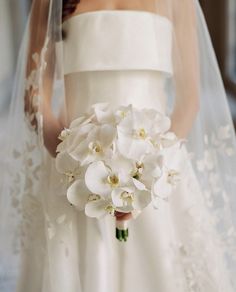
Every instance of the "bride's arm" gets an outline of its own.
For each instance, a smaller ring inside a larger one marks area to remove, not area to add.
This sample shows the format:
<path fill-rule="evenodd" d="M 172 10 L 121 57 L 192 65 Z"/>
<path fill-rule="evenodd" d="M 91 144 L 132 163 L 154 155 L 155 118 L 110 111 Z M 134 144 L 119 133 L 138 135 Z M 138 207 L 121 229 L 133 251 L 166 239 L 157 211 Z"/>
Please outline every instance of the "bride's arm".
<path fill-rule="evenodd" d="M 174 69 L 175 91 L 176 93 L 174 110 L 172 116 L 172 129 L 179 138 L 186 138 L 191 129 L 199 109 L 199 65 L 198 50 L 196 13 L 193 1 L 186 0 L 182 0 L 180 4 L 179 1 L 173 1 L 175 4 L 173 12 L 173 20 L 174 26 L 173 30 L 174 42 L 173 57 Z"/>
<path fill-rule="evenodd" d="M 55 67 L 55 47 L 48 42 L 48 48 L 45 56 L 45 60 L 47 65 L 43 72 L 42 79 L 42 88 L 39 88 L 38 85 L 37 74 L 33 74 L 41 69 L 40 56 L 45 43 L 47 32 L 48 10 L 49 0 L 37 1 L 39 0 L 34 0 L 32 7 L 31 16 L 29 25 L 30 35 L 28 49 L 28 56 L 26 66 L 26 79 L 28 79 L 28 85 L 25 91 L 25 113 L 29 121 L 36 132 L 38 132 L 39 125 L 38 124 L 37 114 L 40 109 L 43 116 L 43 130 L 44 144 L 52 156 L 56 156 L 56 149 L 58 142 L 59 144 L 58 136 L 63 126 L 61 122 L 54 116 L 51 105 L 52 91 Z M 39 105 L 36 101 L 38 95 L 41 95 Z"/>
<path fill-rule="evenodd" d="M 52 156 L 55 157 L 56 155 L 56 150 L 57 146 L 60 142 L 61 141 L 57 138 L 64 127 L 64 125 L 62 119 L 56 117 L 53 112 L 52 109 L 52 90 L 54 71 L 54 62 L 53 62 L 50 67 L 49 65 L 46 70 L 44 75 L 43 86 L 44 90 L 43 92 L 44 94 L 42 104 L 43 126 L 43 132 L 44 144 L 47 149 Z M 51 55 L 49 52 L 50 56 L 53 56 L 53 52 Z"/>

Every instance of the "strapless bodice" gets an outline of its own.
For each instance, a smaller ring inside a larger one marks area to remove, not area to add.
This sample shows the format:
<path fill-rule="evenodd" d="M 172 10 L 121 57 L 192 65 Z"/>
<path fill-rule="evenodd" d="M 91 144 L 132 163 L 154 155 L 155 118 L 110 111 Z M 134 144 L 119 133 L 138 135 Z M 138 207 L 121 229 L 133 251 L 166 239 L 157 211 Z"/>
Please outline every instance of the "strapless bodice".
<path fill-rule="evenodd" d="M 63 29 L 65 36 L 63 43 L 65 84 L 66 88 L 66 94 L 70 119 L 76 118 L 74 117 L 88 109 L 91 104 L 99 102 L 109 102 L 115 105 L 131 103 L 138 107 L 155 107 L 162 111 L 166 110 L 165 109 L 166 96 L 164 90 L 165 80 L 172 75 L 172 23 L 166 18 L 154 13 L 141 11 L 119 10 L 104 10 L 98 11 L 88 12 L 74 16 L 63 23 Z"/>
<path fill-rule="evenodd" d="M 166 18 L 156 14 L 142 11 L 112 10 L 97 11 L 89 12 L 77 15 L 64 22 L 63 29 L 65 34 L 64 47 L 64 70 L 65 74 L 84 71 L 107 70 L 147 69 L 156 70 L 172 74 L 171 49 L 172 29 L 171 22 Z"/>

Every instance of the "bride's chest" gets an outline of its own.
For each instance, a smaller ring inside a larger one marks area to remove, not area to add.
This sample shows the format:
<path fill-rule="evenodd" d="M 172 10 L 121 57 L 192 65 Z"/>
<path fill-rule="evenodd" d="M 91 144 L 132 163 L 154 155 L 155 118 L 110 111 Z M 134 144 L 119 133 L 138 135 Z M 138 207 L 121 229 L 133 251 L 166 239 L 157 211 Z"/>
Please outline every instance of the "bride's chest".
<path fill-rule="evenodd" d="M 64 75 L 79 72 L 114 70 L 152 70 L 159 71 L 166 74 L 171 75 L 172 71 L 172 27 L 170 22 L 165 18 L 153 13 L 139 11 L 97 11 L 84 13 L 73 17 L 63 24 L 63 29 L 65 33 L 65 38 L 63 42 L 64 61 Z"/>
<path fill-rule="evenodd" d="M 102 11 L 86 13 L 72 18 L 64 24 L 66 37 L 63 43 L 64 59 L 64 67 L 66 94 L 70 120 L 85 112 L 92 104 L 99 102 L 109 102 L 114 105 L 129 104 L 131 103 L 137 107 L 154 107 L 163 112 L 165 111 L 166 96 L 164 88 L 166 78 L 172 74 L 172 60 L 171 56 L 172 44 L 171 24 L 166 19 L 153 14 L 154 13 L 123 11 Z"/>

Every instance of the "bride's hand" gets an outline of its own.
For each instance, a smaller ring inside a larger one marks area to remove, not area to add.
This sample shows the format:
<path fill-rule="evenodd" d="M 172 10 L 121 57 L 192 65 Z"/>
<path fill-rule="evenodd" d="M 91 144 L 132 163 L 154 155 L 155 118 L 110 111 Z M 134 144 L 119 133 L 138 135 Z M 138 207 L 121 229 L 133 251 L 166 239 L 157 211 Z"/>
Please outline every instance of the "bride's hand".
<path fill-rule="evenodd" d="M 115 214 L 116 220 L 119 221 L 126 221 L 132 219 L 132 213 L 125 213 L 116 211 Z"/>
<path fill-rule="evenodd" d="M 61 142 L 58 138 L 59 135 L 63 129 L 64 128 L 60 120 L 56 117 L 54 115 L 51 109 L 50 105 L 45 104 L 43 108 L 43 112 L 44 120 L 43 118 L 44 123 L 43 128 L 44 142 L 45 146 L 49 152 L 53 157 L 56 157 L 56 151 L 57 145 Z"/>

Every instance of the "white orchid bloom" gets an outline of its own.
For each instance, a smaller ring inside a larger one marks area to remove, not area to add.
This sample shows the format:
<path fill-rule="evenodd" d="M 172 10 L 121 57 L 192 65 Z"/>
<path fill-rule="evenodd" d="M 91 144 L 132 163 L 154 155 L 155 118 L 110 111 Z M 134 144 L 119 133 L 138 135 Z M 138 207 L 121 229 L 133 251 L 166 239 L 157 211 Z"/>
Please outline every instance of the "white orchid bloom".
<path fill-rule="evenodd" d="M 125 118 L 132 113 L 132 110 L 133 108 L 131 104 L 127 106 L 121 106 L 114 112 L 116 113 L 114 113 L 117 124 L 118 124 Z"/>
<path fill-rule="evenodd" d="M 131 212 L 135 210 L 142 210 L 150 204 L 152 199 L 151 194 L 149 191 L 145 190 L 139 190 L 134 187 L 132 188 L 128 187 L 124 187 L 122 188 L 118 188 L 113 190 L 112 193 L 112 199 L 113 203 L 116 207 L 116 211 L 117 210 L 121 212 L 127 213 Z"/>
<path fill-rule="evenodd" d="M 89 166 L 86 172 L 85 177 L 85 181 L 86 185 L 91 192 L 96 193 L 105 198 L 112 197 L 112 201 L 114 206 L 120 211 L 125 212 L 129 212 L 135 210 L 135 208 L 142 209 L 146 207 L 150 203 L 151 199 L 150 191 L 147 191 L 144 185 L 140 182 L 136 180 L 131 177 L 131 164 L 127 160 L 123 159 L 123 168 L 122 165 L 122 158 L 118 159 L 111 160 L 111 164 L 107 166 L 101 161 L 95 162 Z M 135 195 L 134 200 L 130 200 L 134 193 Z M 119 165 L 114 162 L 119 160 Z M 112 165 L 115 168 L 111 168 Z M 128 204 L 129 200 L 131 202 Z"/>
<path fill-rule="evenodd" d="M 70 135 L 71 131 L 70 129 L 64 128 L 64 130 L 62 130 L 59 136 L 59 138 L 62 142 L 63 141 Z"/>
<path fill-rule="evenodd" d="M 96 218 L 100 218 L 105 216 L 106 215 L 111 214 L 109 215 L 114 215 L 115 209 L 110 199 L 105 199 L 99 195 L 91 193 L 86 186 L 85 183 L 84 179 L 79 179 L 81 180 L 77 180 L 68 188 L 67 193 L 67 198 L 70 203 L 76 207 L 79 211 L 83 211 L 84 210 L 86 215 L 89 217 Z"/>
<path fill-rule="evenodd" d="M 108 103 L 98 103 L 93 105 L 92 105 L 90 110 L 85 114 L 72 121 L 72 122 L 70 125 L 70 129 L 75 128 L 77 128 L 88 123 L 93 123 L 91 124 L 97 125 L 106 124 L 111 122 L 111 119 L 108 117 L 111 117 L 112 113 Z"/>
<path fill-rule="evenodd" d="M 176 186 L 180 179 L 180 175 L 178 171 L 174 170 L 170 169 L 172 170 L 165 170 L 165 171 L 161 177 L 154 183 L 153 188 L 153 193 L 154 197 L 156 196 L 160 198 L 166 199 L 170 196 L 172 192 L 174 187 Z"/>
<path fill-rule="evenodd" d="M 107 124 L 114 125 L 116 121 L 115 120 L 114 112 L 113 112 L 108 103 L 98 103 L 94 105 L 93 104 L 92 108 L 95 117 L 98 124 Z"/>
<path fill-rule="evenodd" d="M 86 204 L 88 203 L 89 197 L 91 193 L 87 188 L 84 182 L 84 179 L 80 179 L 75 181 L 74 181 L 68 189 L 67 192 L 67 198 L 69 202 L 73 205 L 79 210 L 81 211 L 85 209 Z"/>
<path fill-rule="evenodd" d="M 120 152 L 123 156 L 128 158 L 130 159 L 137 160 L 142 156 L 149 152 L 152 147 L 152 145 L 145 128 L 142 124 L 139 128 L 134 125 L 133 116 L 134 115 L 127 115 L 120 123 L 117 127 L 118 131 L 118 148 Z"/>
<path fill-rule="evenodd" d="M 95 125 L 91 124 L 84 124 L 77 128 L 73 128 L 67 129 L 62 131 L 59 137 L 62 141 L 57 147 L 57 152 L 61 152 L 66 151 L 69 153 L 74 151 L 74 150 L 78 145 L 80 143 L 87 137 L 88 133 L 92 131 L 93 128 L 94 130 Z"/>
<path fill-rule="evenodd" d="M 85 213 L 88 217 L 97 218 L 101 218 L 107 216 L 105 215 L 110 215 L 114 216 L 115 214 L 115 207 L 112 202 L 110 198 L 105 199 L 107 198 L 93 199 L 91 196 L 92 199 L 86 205 L 85 209 Z"/>
<path fill-rule="evenodd" d="M 129 114 L 121 121 L 117 127 L 118 129 L 118 146 L 121 153 L 126 157 L 133 159 L 138 159 L 142 156 L 152 152 L 154 147 L 153 146 L 153 140 L 156 136 L 161 134 L 168 130 L 170 126 L 170 119 L 166 116 L 154 110 L 146 110 L 140 111 L 133 109 L 131 114 Z"/>
<path fill-rule="evenodd" d="M 161 155 L 155 154 L 151 154 L 146 156 L 145 156 L 139 161 L 134 164 L 133 172 L 132 176 L 138 180 L 146 186 L 146 188 L 150 190 L 152 187 L 153 181 L 160 177 L 161 177 L 162 173 L 163 163 L 163 158 Z"/>
<path fill-rule="evenodd" d="M 101 126 L 95 126 L 80 143 L 78 143 L 74 150 L 69 153 L 73 158 L 81 163 L 81 165 L 86 165 L 95 161 L 112 156 L 112 145 L 116 136 L 116 128 L 110 125 L 106 124 Z"/>
<path fill-rule="evenodd" d="M 181 171 L 179 167 L 179 157 L 176 153 L 178 154 L 180 147 L 181 142 L 177 140 L 177 143 L 171 146 L 162 149 L 161 152 L 163 155 L 163 166 L 162 171 L 163 169 L 162 175 L 160 179 L 155 181 L 153 185 L 153 191 L 152 193 L 154 197 L 158 197 L 160 199 L 164 199 L 164 201 L 167 201 L 169 196 L 172 195 L 173 191 L 178 184 L 181 178 Z"/>
<path fill-rule="evenodd" d="M 132 134 L 136 135 L 137 138 L 141 138 L 143 139 L 152 137 L 158 134 L 166 133 L 170 128 L 171 123 L 169 117 L 155 110 L 150 109 L 146 109 L 142 110 L 132 109 L 132 115 L 127 115 L 128 120 L 126 122 L 125 118 L 120 124 L 120 127 L 122 127 L 124 132 L 128 134 Z M 129 124 L 126 123 L 128 122 Z"/>
<path fill-rule="evenodd" d="M 95 116 L 94 114 L 89 115 L 89 114 L 85 115 L 79 117 L 71 122 L 70 127 L 69 127 L 71 130 L 79 128 L 82 126 L 86 125 L 92 122 Z"/>
<path fill-rule="evenodd" d="M 96 110 L 107 111 L 110 109 L 110 104 L 106 102 L 99 102 L 101 103 L 96 103 L 92 105 L 90 110 L 90 114 L 95 114 Z"/>
<path fill-rule="evenodd" d="M 79 163 L 75 160 L 65 151 L 58 154 L 55 161 L 55 165 L 58 172 L 64 175 L 68 178 L 68 182 L 70 183 L 74 181 L 75 179 L 81 175 L 82 171 L 82 169 Z"/>
<path fill-rule="evenodd" d="M 171 121 L 169 117 L 165 115 L 164 114 L 152 109 L 146 109 L 144 111 L 149 120 L 152 121 L 152 127 L 150 133 L 151 136 L 156 136 L 156 135 L 165 133 L 168 131 L 169 131 L 171 125 Z"/>
<path fill-rule="evenodd" d="M 130 169 L 127 169 L 127 165 L 124 164 L 124 168 L 120 167 L 121 164 L 115 168 L 111 168 L 111 166 L 105 165 L 103 161 L 98 161 L 89 165 L 85 174 L 85 181 L 86 185 L 91 192 L 98 194 L 104 197 L 109 197 L 114 189 L 129 185 L 133 185 L 132 179 L 130 176 Z"/>
<path fill-rule="evenodd" d="M 72 122 L 70 125 L 70 129 L 77 128 L 81 126 L 86 124 L 91 123 L 95 125 L 99 125 L 107 123 L 111 123 L 112 119 L 113 120 L 112 116 L 112 112 L 110 108 L 108 103 L 96 103 L 98 104 L 94 104 L 88 112 L 82 116 L 81 116 L 74 120 Z"/>
<path fill-rule="evenodd" d="M 158 135 L 156 135 L 153 140 L 153 145 L 159 150 L 160 150 L 174 146 L 178 144 L 178 148 L 179 146 L 180 148 L 181 144 L 179 140 L 176 135 L 172 132 L 168 132 Z"/>

